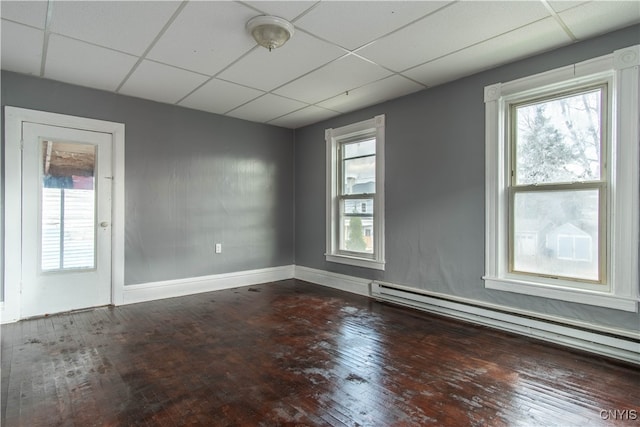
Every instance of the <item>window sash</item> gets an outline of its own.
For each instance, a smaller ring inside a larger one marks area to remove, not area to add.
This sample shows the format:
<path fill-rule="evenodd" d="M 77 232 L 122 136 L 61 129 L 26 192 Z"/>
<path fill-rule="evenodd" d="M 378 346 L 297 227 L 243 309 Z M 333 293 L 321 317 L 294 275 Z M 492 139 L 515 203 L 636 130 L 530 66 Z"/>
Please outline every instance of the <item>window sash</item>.
<path fill-rule="evenodd" d="M 371 231 L 369 235 L 365 231 L 365 224 L 362 224 L 362 238 L 366 241 L 368 236 L 374 243 L 377 237 L 375 231 L 376 212 L 375 203 L 375 199 L 373 196 L 369 197 L 362 197 L 362 195 L 352 195 L 357 197 L 353 197 L 349 196 L 345 196 L 339 197 L 338 210 L 338 215 L 339 227 L 337 227 L 337 253 L 353 256 L 375 259 L 375 244 L 372 245 L 372 249 L 369 251 L 365 250 L 359 251 L 346 248 L 349 236 L 345 229 L 345 223 L 350 218 L 371 219 L 371 227 L 366 229 Z M 370 201 L 373 207 L 372 212 L 366 213 L 361 213 L 360 204 L 356 205 L 356 212 L 344 212 L 344 202 L 350 200 L 358 200 L 365 200 Z"/>
<path fill-rule="evenodd" d="M 360 257 L 375 259 L 375 244 L 371 251 L 364 250 L 360 251 L 347 249 L 347 242 L 349 237 L 345 230 L 345 220 L 352 217 L 365 218 L 371 218 L 373 224 L 376 220 L 375 215 L 376 210 L 375 197 L 375 185 L 374 192 L 368 193 L 345 193 L 345 162 L 351 160 L 366 158 L 373 158 L 376 160 L 376 153 L 357 156 L 345 157 L 345 145 L 372 140 L 375 142 L 375 134 L 368 133 L 357 137 L 344 140 L 338 142 L 338 182 L 337 195 L 338 203 L 336 203 L 337 215 L 339 226 L 335 229 L 337 244 L 336 253 Z M 344 212 L 344 205 L 346 200 L 370 200 L 372 204 L 373 208 L 371 213 L 362 213 L 360 204 L 357 204 L 356 211 L 352 213 Z M 369 237 L 374 240 L 377 238 L 375 231 L 375 226 L 373 226 Z M 374 171 L 374 182 L 377 177 Z M 363 228 L 363 238 L 365 237 Z"/>
<path fill-rule="evenodd" d="M 571 282 L 601 285 L 606 284 L 608 251 L 606 202 L 607 198 L 606 182 L 588 182 L 586 183 L 563 184 L 532 186 L 511 186 L 508 191 L 509 195 L 508 244 L 508 271 L 512 274 L 553 279 L 565 280 Z M 516 269 L 515 264 L 516 239 L 515 222 L 515 199 L 517 194 L 530 193 L 575 192 L 589 191 L 590 189 L 598 192 L 598 218 L 597 222 L 598 236 L 595 254 L 598 260 L 598 279 L 594 280 L 559 274 L 550 274 L 532 272 Z"/>
<path fill-rule="evenodd" d="M 608 132 L 608 83 L 599 83 L 572 87 L 568 89 L 559 89 L 546 94 L 530 97 L 512 99 L 505 110 L 509 137 L 508 149 L 509 169 L 510 173 L 507 187 L 508 195 L 508 231 L 507 264 L 509 273 L 519 275 L 565 280 L 572 282 L 602 285 L 606 284 L 607 272 L 607 236 L 606 231 L 608 227 L 607 194 L 607 172 L 606 168 L 608 147 L 607 140 Z M 596 247 L 596 252 L 598 259 L 598 280 L 592 280 L 567 275 L 524 271 L 516 269 L 515 264 L 516 251 L 515 210 L 515 200 L 517 194 L 526 193 L 563 191 L 564 192 L 583 191 L 596 190 L 598 194 L 598 216 L 597 220 L 598 236 Z M 532 184 L 517 184 L 518 147 L 519 141 L 517 140 L 518 122 L 517 109 L 524 106 L 533 106 L 578 95 L 592 93 L 599 90 L 600 96 L 599 127 L 599 179 L 588 179 L 571 182 L 555 181 Z"/>
<path fill-rule="evenodd" d="M 607 173 L 606 168 L 607 162 L 609 127 L 609 109 L 608 90 L 609 86 L 607 82 L 600 82 L 598 83 L 574 87 L 564 90 L 558 90 L 542 96 L 528 97 L 518 98 L 510 101 L 507 110 L 507 120 L 509 132 L 510 170 L 510 176 L 509 185 L 513 187 L 518 186 L 525 187 L 529 185 L 541 186 L 566 183 L 566 181 L 553 181 L 536 184 L 517 184 L 517 178 L 518 174 L 517 167 L 517 157 L 518 153 L 517 146 L 517 136 L 518 118 L 516 112 L 519 107 L 531 106 L 543 103 L 562 99 L 581 94 L 586 94 L 591 92 L 600 91 L 599 144 L 599 154 L 600 158 L 599 167 L 599 179 L 573 180 L 570 183 L 581 182 L 606 182 L 607 178 Z"/>
<path fill-rule="evenodd" d="M 375 163 L 377 159 L 376 153 L 357 156 L 345 157 L 345 146 L 367 141 L 372 140 L 376 143 L 376 135 L 368 133 L 355 138 L 350 138 L 343 140 L 339 140 L 337 145 L 338 155 L 338 172 L 337 193 L 339 197 L 343 197 L 356 196 L 353 198 L 360 198 L 358 196 L 375 195 L 375 184 L 374 187 L 374 191 L 369 193 L 345 193 L 345 180 L 346 162 L 360 159 L 373 158 Z M 377 179 L 377 172 L 374 167 L 374 183 Z"/>

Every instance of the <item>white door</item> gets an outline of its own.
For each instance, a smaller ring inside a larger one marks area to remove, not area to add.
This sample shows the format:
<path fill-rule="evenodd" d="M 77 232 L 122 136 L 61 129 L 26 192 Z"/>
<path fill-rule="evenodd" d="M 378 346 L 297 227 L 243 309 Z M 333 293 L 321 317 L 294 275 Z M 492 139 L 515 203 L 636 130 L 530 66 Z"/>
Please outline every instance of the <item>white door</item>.
<path fill-rule="evenodd" d="M 22 253 L 21 318 L 111 304 L 111 260 L 112 134 L 24 122 L 23 127 L 22 172 Z"/>

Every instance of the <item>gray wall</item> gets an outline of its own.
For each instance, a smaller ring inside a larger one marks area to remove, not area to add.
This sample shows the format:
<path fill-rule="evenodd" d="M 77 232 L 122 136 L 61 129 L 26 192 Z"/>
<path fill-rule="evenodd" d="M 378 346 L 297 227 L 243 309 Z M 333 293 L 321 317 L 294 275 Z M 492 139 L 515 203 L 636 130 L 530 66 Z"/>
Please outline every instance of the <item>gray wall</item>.
<path fill-rule="evenodd" d="M 293 264 L 294 255 L 293 226 L 293 131 L 139 99 L 3 71 L 1 103 L 5 105 L 125 123 L 126 136 L 125 151 L 125 281 L 126 285 Z M 223 244 L 223 253 L 214 255 L 214 245 L 217 241 Z"/>
<path fill-rule="evenodd" d="M 609 53 L 616 49 L 636 44 L 640 41 L 640 25 L 508 65 L 304 128 L 296 130 L 295 162 L 296 166 L 296 264 L 303 266 L 370 279 L 377 279 L 422 289 L 632 330 L 640 328 L 640 318 L 637 314 L 485 289 L 481 278 L 484 272 L 484 175 L 485 117 L 483 89 L 486 85 L 507 81 Z M 386 114 L 386 270 L 382 272 L 326 262 L 324 258 L 325 246 L 325 153 L 324 130 L 367 119 L 380 114 Z"/>
<path fill-rule="evenodd" d="M 419 288 L 633 330 L 639 328 L 640 315 L 484 289 L 481 277 L 484 271 L 484 85 L 510 80 L 607 53 L 640 42 L 640 25 L 489 71 L 295 131 L 253 123 L 3 71 L 1 104 L 126 123 L 125 284 L 133 284 L 291 264 L 299 265 L 366 278 L 384 280 Z M 387 271 L 381 272 L 324 262 L 325 182 L 324 129 L 370 118 L 378 114 L 386 114 L 387 232 L 386 237 Z M 223 254 L 213 255 L 213 243 L 223 243 Z M 295 247 L 294 242 L 294 199 L 295 203 Z"/>

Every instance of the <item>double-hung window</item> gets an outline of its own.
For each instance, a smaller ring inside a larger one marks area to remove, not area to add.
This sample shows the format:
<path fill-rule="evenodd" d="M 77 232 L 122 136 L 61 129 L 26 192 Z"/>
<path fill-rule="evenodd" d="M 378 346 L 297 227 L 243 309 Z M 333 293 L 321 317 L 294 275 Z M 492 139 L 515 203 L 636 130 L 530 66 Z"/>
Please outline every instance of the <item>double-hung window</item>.
<path fill-rule="evenodd" d="M 607 94 L 609 85 L 605 81 L 593 87 L 578 87 L 567 92 L 554 92 L 550 95 L 523 101 L 508 102 L 510 165 L 508 182 L 509 204 L 509 271 L 533 277 L 560 278 L 580 283 L 603 284 L 607 253 L 606 249 L 607 193 L 608 182 L 606 141 L 608 133 Z"/>
<path fill-rule="evenodd" d="M 372 119 L 335 129 L 327 129 L 325 134 L 327 147 L 327 246 L 326 257 L 328 261 L 384 270 L 384 116 L 377 116 Z"/>
<path fill-rule="evenodd" d="M 485 286 L 489 288 L 631 311 L 637 311 L 638 285 L 638 92 L 640 46 L 634 46 L 603 57 L 511 82 L 485 87 L 486 123 L 486 260 Z"/>

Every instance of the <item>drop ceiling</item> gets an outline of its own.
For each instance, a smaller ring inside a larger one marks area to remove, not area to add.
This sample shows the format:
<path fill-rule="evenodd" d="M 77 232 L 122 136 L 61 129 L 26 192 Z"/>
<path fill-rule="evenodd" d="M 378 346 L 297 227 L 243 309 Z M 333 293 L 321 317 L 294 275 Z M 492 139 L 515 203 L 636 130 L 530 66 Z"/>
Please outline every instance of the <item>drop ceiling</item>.
<path fill-rule="evenodd" d="M 1 1 L 1 63 L 2 69 L 243 119 L 290 128 L 296 128 L 440 84 L 496 66 L 640 22 L 640 1 L 299 1 L 122 1 Z M 257 45 L 244 28 L 248 19 L 261 14 L 277 15 L 293 22 L 296 33 L 286 45 L 271 52 Z"/>

